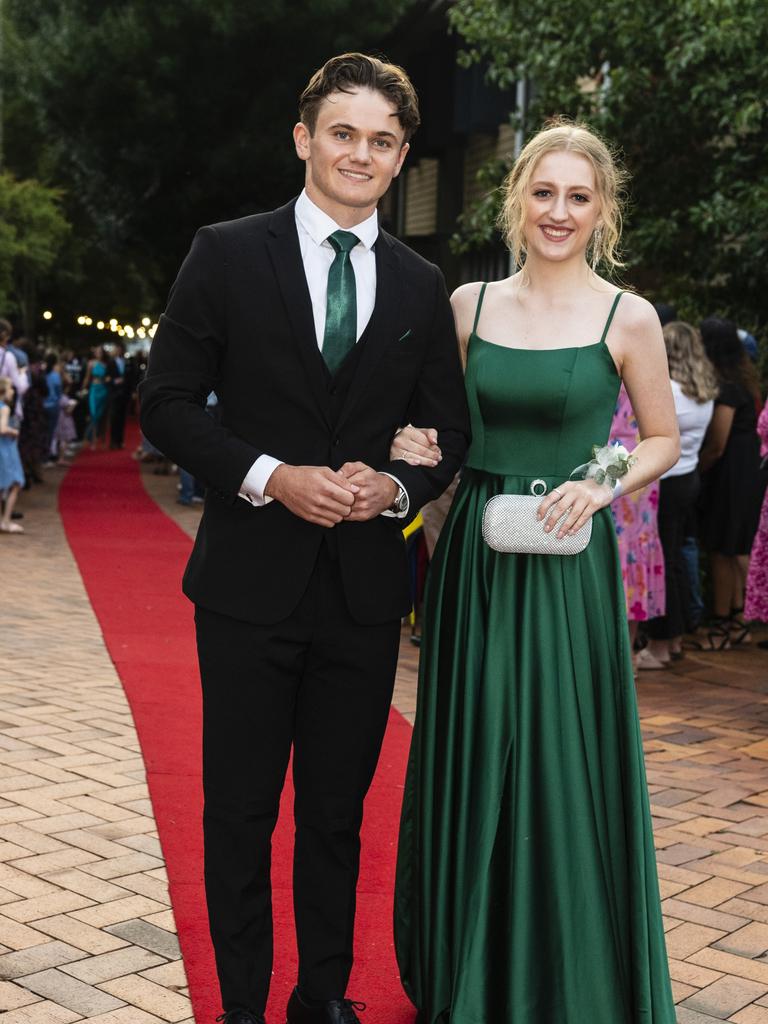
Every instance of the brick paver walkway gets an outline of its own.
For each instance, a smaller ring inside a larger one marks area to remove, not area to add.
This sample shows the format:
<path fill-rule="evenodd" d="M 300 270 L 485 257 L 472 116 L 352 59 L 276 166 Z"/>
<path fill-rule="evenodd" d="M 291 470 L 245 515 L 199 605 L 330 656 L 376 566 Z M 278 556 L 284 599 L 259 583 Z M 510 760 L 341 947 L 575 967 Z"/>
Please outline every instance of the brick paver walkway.
<path fill-rule="evenodd" d="M 0 1010 L 4 1024 L 65 1024 L 86 1019 L 97 1024 L 192 1023 L 158 844 L 130 713 L 56 516 L 53 483 L 24 498 L 29 532 L 24 538 L 0 537 L 0 562 L 6 582 L 0 601 L 0 977 Z M 768 652 L 751 649 L 721 655 L 693 653 L 671 673 L 645 673 L 638 684 L 669 950 L 679 1024 L 768 1024 Z M 144 474 L 145 486 L 188 533 L 193 533 L 200 512 L 175 505 L 175 479 Z M 414 711 L 417 652 L 404 638 L 395 702 L 408 718 Z"/>
<path fill-rule="evenodd" d="M 63 1024 L 88 1019 L 94 1024 L 193 1023 L 167 889 L 166 877 L 131 714 L 56 513 L 56 470 L 47 474 L 51 482 L 23 497 L 27 535 L 0 537 L 0 561 L 3 583 L 0 593 L 0 1011 L 4 1024 Z"/>

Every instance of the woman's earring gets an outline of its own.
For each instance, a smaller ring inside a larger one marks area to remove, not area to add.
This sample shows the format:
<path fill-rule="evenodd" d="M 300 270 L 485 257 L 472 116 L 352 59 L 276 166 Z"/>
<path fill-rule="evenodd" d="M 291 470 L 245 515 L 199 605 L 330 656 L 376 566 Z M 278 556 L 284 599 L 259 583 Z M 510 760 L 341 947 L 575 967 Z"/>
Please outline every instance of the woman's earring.
<path fill-rule="evenodd" d="M 592 241 L 591 266 L 594 271 L 600 261 L 602 241 L 602 226 L 598 225 L 593 232 Z"/>

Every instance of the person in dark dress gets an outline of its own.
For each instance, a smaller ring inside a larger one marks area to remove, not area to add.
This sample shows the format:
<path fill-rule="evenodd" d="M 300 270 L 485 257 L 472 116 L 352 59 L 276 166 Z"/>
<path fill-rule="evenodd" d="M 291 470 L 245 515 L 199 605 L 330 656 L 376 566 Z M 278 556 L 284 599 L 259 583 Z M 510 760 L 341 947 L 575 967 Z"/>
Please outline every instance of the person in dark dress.
<path fill-rule="evenodd" d="M 700 324 L 704 346 L 717 374 L 719 389 L 714 412 L 701 453 L 702 490 L 699 505 L 701 547 L 709 553 L 713 590 L 713 617 L 708 628 L 708 645 L 716 650 L 748 642 L 750 637 L 743 618 L 744 598 L 750 553 L 758 524 L 764 484 L 761 479 L 757 415 L 760 397 L 756 372 L 743 347 L 735 323 L 717 318 L 708 318 Z"/>

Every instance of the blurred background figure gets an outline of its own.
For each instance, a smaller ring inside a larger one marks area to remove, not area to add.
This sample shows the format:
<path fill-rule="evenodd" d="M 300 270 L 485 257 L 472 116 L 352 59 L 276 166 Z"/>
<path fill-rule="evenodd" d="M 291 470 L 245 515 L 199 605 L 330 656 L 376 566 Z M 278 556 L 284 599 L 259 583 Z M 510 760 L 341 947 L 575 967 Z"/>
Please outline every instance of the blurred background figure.
<path fill-rule="evenodd" d="M 716 371 L 719 392 L 700 458 L 702 485 L 699 507 L 701 547 L 709 553 L 712 582 L 713 615 L 707 629 L 707 645 L 714 650 L 749 642 L 751 638 L 744 622 L 744 597 L 750 553 L 757 529 L 764 486 L 760 472 L 760 453 L 757 432 L 757 412 L 760 396 L 756 371 L 732 322 L 712 317 L 701 322 L 701 333 L 706 352 Z"/>
<path fill-rule="evenodd" d="M 768 623 L 768 492 L 765 491 L 758 528 L 751 553 L 747 581 L 744 616 L 746 620 L 755 620 Z M 761 471 L 764 485 L 768 471 L 768 400 L 758 419 L 757 429 L 760 440 L 760 453 L 762 458 Z M 764 649 L 768 648 L 768 640 L 759 641 L 758 646 Z"/>
<path fill-rule="evenodd" d="M 113 347 L 112 364 L 112 381 L 110 390 L 109 407 L 110 449 L 116 450 L 124 448 L 124 436 L 127 413 L 132 391 L 130 369 L 130 361 L 126 359 L 125 348 L 121 342 L 117 342 Z"/>
<path fill-rule="evenodd" d="M 90 443 L 91 450 L 95 450 L 99 440 L 106 448 L 106 425 L 109 395 L 111 380 L 109 359 L 103 346 L 96 346 L 88 363 L 82 388 L 87 394 L 89 418 L 85 433 L 85 440 Z"/>
<path fill-rule="evenodd" d="M 18 427 L 14 424 L 11 403 L 13 399 L 13 388 L 10 377 L 0 375 L 0 499 L 2 499 L 2 510 L 0 514 L 0 532 L 8 534 L 24 534 L 23 526 L 11 519 L 19 492 L 24 483 L 24 474 L 18 450 Z"/>
<path fill-rule="evenodd" d="M 48 419 L 45 407 L 48 390 L 44 350 L 37 348 L 29 353 L 29 385 L 23 400 L 23 417 L 21 421 L 19 441 L 19 450 L 26 477 L 25 487 L 29 488 L 33 483 L 39 484 L 43 482 L 43 465 L 47 458 L 48 446 Z"/>
<path fill-rule="evenodd" d="M 639 623 L 665 614 L 665 598 L 664 558 L 657 525 L 659 485 L 658 480 L 647 487 L 616 499 L 610 506 L 616 529 L 629 624 L 631 645 L 634 649 Z M 610 443 L 621 443 L 631 453 L 640 442 L 639 430 L 627 392 L 622 384 L 610 432 Z M 658 663 L 644 649 L 634 655 L 635 667 L 639 669 L 660 669 L 664 664 Z"/>
<path fill-rule="evenodd" d="M 64 392 L 63 381 L 58 355 L 54 352 L 49 352 L 45 359 L 47 392 L 43 402 L 47 423 L 46 447 L 44 468 L 54 463 L 56 459 L 53 449 L 53 443 L 59 418 L 61 401 Z"/>
<path fill-rule="evenodd" d="M 681 454 L 677 464 L 662 477 L 660 483 L 658 515 L 658 529 L 664 555 L 666 607 L 666 615 L 650 619 L 646 626 L 648 641 L 645 658 L 663 664 L 682 654 L 682 636 L 688 629 L 687 610 L 690 602 L 688 580 L 683 554 L 686 526 L 690 521 L 700 489 L 698 466 L 700 450 L 712 416 L 718 387 L 715 371 L 706 354 L 699 332 L 687 323 L 673 321 L 664 325 L 663 332 L 667 352 L 672 388 L 681 439 Z"/>

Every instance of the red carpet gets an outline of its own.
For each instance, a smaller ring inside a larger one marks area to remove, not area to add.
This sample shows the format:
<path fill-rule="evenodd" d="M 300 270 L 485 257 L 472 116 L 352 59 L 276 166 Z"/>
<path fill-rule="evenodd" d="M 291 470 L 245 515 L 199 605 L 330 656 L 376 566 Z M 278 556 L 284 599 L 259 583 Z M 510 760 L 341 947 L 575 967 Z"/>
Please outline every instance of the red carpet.
<path fill-rule="evenodd" d="M 207 925 L 202 876 L 199 682 L 194 644 L 192 606 L 180 593 L 180 581 L 191 543 L 187 535 L 146 495 L 137 465 L 126 452 L 93 453 L 83 452 L 65 478 L 60 495 L 60 509 L 67 536 L 133 713 L 147 769 L 149 788 L 168 871 L 171 895 L 197 1024 L 211 1024 L 221 1007 Z M 393 709 L 379 769 L 366 804 L 356 938 L 356 962 L 348 993 L 370 1005 L 363 1017 L 364 1024 L 412 1024 L 415 1014 L 400 986 L 391 935 L 392 895 L 399 809 L 411 726 Z M 267 1024 L 283 1024 L 285 1005 L 297 974 L 290 885 L 292 848 L 291 793 L 286 791 L 273 845 L 273 870 L 276 955 Z"/>

